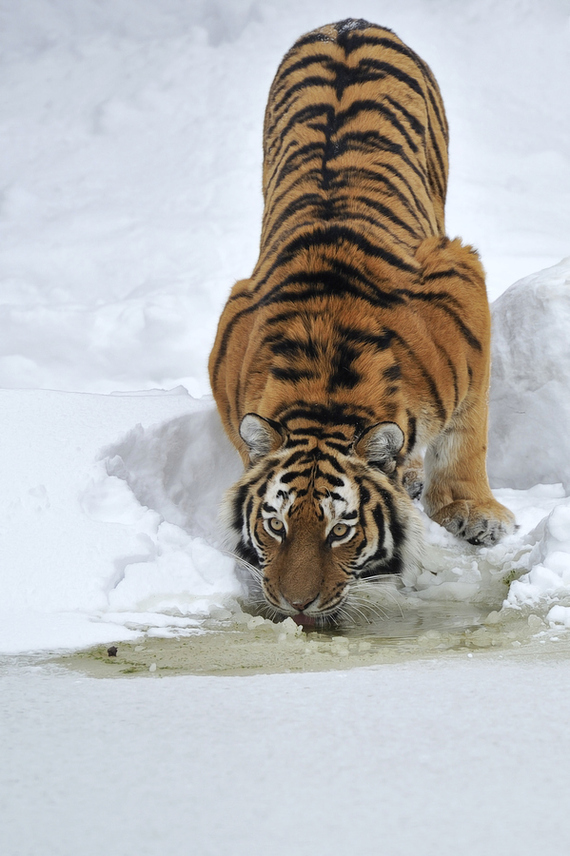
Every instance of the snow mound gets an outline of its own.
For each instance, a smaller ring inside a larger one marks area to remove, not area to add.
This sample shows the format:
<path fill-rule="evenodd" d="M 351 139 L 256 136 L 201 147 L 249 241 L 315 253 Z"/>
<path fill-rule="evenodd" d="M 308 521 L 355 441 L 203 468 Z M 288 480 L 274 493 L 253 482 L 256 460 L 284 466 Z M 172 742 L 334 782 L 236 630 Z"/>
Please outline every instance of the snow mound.
<path fill-rule="evenodd" d="M 490 419 L 488 469 L 492 485 L 499 487 L 507 486 L 524 489 L 539 483 L 563 483 L 566 491 L 570 489 L 570 256 L 556 265 L 517 282 L 492 304 L 493 333 L 492 342 L 492 376 L 490 394 Z"/>
<path fill-rule="evenodd" d="M 137 503 L 155 510 L 168 522 L 183 528 L 192 535 L 206 538 L 215 543 L 224 538 L 217 528 L 218 508 L 222 494 L 241 474 L 243 467 L 238 454 L 226 436 L 212 400 L 202 399 L 204 409 L 177 417 L 164 423 L 145 429 L 140 423 L 118 442 L 104 450 L 104 470 L 106 478 L 99 485 L 104 494 L 108 481 L 124 480 Z"/>
<path fill-rule="evenodd" d="M 117 443 L 105 449 L 80 499 L 83 509 L 93 519 L 126 527 L 140 544 L 140 555 L 118 563 L 114 583 L 108 594 L 107 619 L 133 626 L 169 624 L 159 616 L 168 615 L 176 620 L 169 623 L 177 629 L 195 626 L 197 617 L 212 614 L 240 592 L 232 558 L 223 552 L 223 532 L 218 526 L 218 508 L 224 492 L 240 474 L 241 461 L 226 437 L 212 401 L 194 402 L 195 411 L 146 428 L 139 424 Z"/>
<path fill-rule="evenodd" d="M 570 499 L 565 499 L 562 503 L 556 506 L 550 513 L 536 528 L 527 541 L 531 543 L 536 540 L 525 562 L 530 571 L 511 583 L 506 605 L 521 608 L 529 605 L 533 607 L 542 601 L 546 603 L 557 603 L 549 611 L 547 618 L 554 623 L 570 626 Z"/>

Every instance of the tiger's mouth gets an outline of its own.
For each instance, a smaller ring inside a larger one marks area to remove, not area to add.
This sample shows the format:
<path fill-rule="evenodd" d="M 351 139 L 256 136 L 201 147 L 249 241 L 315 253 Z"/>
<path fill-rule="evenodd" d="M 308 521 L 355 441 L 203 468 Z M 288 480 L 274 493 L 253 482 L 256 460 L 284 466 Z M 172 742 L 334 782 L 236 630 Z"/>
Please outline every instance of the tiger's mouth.
<path fill-rule="evenodd" d="M 312 615 L 308 615 L 302 612 L 296 614 L 291 616 L 294 622 L 298 625 L 302 627 L 314 627 L 317 625 L 317 621 L 316 617 Z"/>

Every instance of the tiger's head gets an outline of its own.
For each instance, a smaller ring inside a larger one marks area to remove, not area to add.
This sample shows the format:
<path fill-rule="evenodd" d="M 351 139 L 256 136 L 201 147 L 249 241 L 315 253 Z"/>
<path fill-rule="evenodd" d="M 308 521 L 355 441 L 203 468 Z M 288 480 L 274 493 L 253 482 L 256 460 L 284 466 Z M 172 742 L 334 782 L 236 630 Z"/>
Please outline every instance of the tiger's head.
<path fill-rule="evenodd" d="M 401 573 L 407 564 L 413 564 L 419 548 L 421 524 L 412 502 L 402 486 L 398 463 L 405 436 L 396 423 L 379 423 L 357 433 L 348 426 L 327 427 L 306 425 L 287 430 L 280 423 L 249 413 L 241 421 L 240 434 L 249 454 L 250 467 L 228 493 L 226 509 L 230 525 L 239 539 L 235 553 L 248 564 L 261 589 L 268 613 L 274 616 L 292 616 L 297 623 L 308 625 L 335 622 L 343 613 L 345 603 L 350 597 L 351 586 L 359 579 Z"/>

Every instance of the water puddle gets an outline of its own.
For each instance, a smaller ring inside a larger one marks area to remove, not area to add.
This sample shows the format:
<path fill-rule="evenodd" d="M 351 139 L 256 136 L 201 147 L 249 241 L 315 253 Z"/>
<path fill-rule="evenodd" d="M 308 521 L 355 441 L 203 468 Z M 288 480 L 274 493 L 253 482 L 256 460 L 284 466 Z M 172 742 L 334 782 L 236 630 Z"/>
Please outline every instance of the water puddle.
<path fill-rule="evenodd" d="M 263 618 L 238 611 L 205 620 L 197 627 L 173 631 L 170 636 L 151 628 L 137 640 L 101 646 L 52 658 L 50 662 L 96 677 L 123 677 L 133 675 L 159 676 L 174 675 L 241 675 L 334 670 L 454 656 L 471 657 L 483 654 L 499 656 L 526 655 L 533 658 L 547 655 L 570 656 L 570 634 L 546 622 L 544 615 L 529 611 L 501 609 L 499 604 L 447 603 L 416 603 L 410 602 L 387 605 L 383 616 L 342 630 L 330 631 L 303 630 L 290 619 L 277 624 Z"/>

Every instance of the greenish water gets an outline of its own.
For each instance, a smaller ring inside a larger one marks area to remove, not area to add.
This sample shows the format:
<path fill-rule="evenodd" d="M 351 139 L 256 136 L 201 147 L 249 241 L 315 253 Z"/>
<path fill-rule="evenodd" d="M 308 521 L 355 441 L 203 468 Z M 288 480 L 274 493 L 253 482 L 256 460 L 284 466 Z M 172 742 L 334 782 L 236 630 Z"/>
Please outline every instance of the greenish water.
<path fill-rule="evenodd" d="M 544 656 L 570 656 L 570 634 L 551 628 L 537 612 L 492 609 L 489 605 L 453 602 L 446 604 L 429 602 L 408 608 L 394 605 L 372 621 L 336 631 L 304 631 L 290 619 L 279 624 L 240 611 L 205 621 L 200 628 L 178 636 L 158 636 L 152 630 L 134 641 L 96 647 L 49 659 L 65 667 L 98 677 L 123 677 L 133 675 L 159 676 L 188 674 L 203 675 L 238 675 L 317 671 L 366 667 L 412 660 L 456 657 L 525 655 L 533 658 Z"/>

